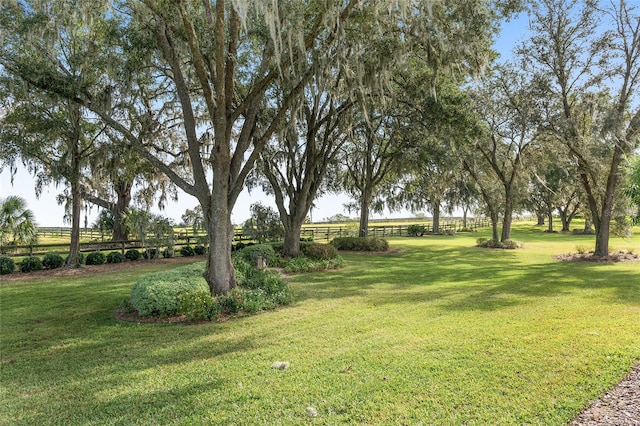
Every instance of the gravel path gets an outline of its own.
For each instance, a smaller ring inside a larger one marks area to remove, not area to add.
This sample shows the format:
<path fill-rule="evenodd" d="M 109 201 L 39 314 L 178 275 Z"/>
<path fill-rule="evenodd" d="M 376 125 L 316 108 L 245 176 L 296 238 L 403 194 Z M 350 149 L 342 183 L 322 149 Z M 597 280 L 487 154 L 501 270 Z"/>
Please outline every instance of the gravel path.
<path fill-rule="evenodd" d="M 614 388 L 606 393 L 603 397 L 595 401 L 572 422 L 570 426 L 640 426 L 640 363 L 632 369 L 631 373 Z"/>

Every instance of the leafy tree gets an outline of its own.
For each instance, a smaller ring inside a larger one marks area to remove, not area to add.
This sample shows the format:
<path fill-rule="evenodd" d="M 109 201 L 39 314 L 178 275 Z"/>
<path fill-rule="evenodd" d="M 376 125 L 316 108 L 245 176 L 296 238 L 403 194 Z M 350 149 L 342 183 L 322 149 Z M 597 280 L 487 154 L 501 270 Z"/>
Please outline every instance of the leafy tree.
<path fill-rule="evenodd" d="M 640 224 L 640 156 L 636 155 L 629 164 L 628 173 L 629 176 L 627 185 L 624 190 L 624 194 L 628 197 L 633 205 L 635 205 L 636 213 L 633 220 L 635 224 Z"/>
<path fill-rule="evenodd" d="M 0 201 L 0 246 L 11 244 L 36 244 L 38 240 L 37 229 L 37 225 L 32 211 L 27 208 L 26 201 L 22 198 L 18 196 L 10 196 Z"/>
<path fill-rule="evenodd" d="M 204 218 L 201 206 L 198 205 L 192 209 L 186 209 L 184 214 L 181 217 L 183 225 L 187 227 L 191 227 L 193 231 L 196 235 L 201 231 L 206 231 L 204 222 Z"/>
<path fill-rule="evenodd" d="M 278 213 L 271 208 L 259 202 L 250 206 L 251 217 L 244 223 L 242 229 L 243 235 L 247 235 L 261 243 L 268 241 L 275 241 L 281 239 L 284 235 L 284 229 L 279 217 Z"/>
<path fill-rule="evenodd" d="M 536 78 L 541 82 L 540 101 L 545 107 L 543 126 L 549 134 L 568 149 L 577 164 L 579 179 L 583 187 L 591 218 L 596 229 L 595 256 L 607 256 L 609 249 L 610 224 L 619 195 L 623 177 L 620 167 L 624 158 L 632 153 L 638 145 L 640 130 L 640 111 L 637 100 L 637 87 L 640 77 L 640 21 L 637 8 L 622 0 L 602 10 L 595 0 L 580 2 L 574 0 L 541 0 L 534 3 L 532 26 L 533 36 L 518 50 L 527 69 L 536 73 Z M 603 33 L 598 32 L 603 28 L 601 18 L 609 29 Z"/>

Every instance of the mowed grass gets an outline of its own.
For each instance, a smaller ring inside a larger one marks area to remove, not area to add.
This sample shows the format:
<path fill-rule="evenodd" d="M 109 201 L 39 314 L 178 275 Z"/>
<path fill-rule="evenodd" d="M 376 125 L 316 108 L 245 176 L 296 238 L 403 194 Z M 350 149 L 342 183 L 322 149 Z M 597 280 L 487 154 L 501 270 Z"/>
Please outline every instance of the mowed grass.
<path fill-rule="evenodd" d="M 290 277 L 296 303 L 274 311 L 224 322 L 193 325 L 132 324 L 116 322 L 114 312 L 136 278 L 150 269 L 111 275 L 0 284 L 1 357 L 0 424 L 80 424 L 84 425 L 215 424 L 521 424 L 566 425 L 579 411 L 619 381 L 640 357 L 640 263 L 564 263 L 552 259 L 550 255 L 576 251 L 578 244 L 591 248 L 594 238 L 542 233 L 536 226 L 518 225 L 512 237 L 525 243 L 523 250 L 504 251 L 473 248 L 476 238 L 488 232 L 450 236 L 390 239 L 398 253 L 383 255 L 344 254 L 348 266 L 341 270 Z M 611 241 L 614 248 L 640 251 L 640 237 Z M 274 361 L 290 361 L 288 370 L 270 369 Z M 306 407 L 315 407 L 319 416 L 307 418 Z"/>

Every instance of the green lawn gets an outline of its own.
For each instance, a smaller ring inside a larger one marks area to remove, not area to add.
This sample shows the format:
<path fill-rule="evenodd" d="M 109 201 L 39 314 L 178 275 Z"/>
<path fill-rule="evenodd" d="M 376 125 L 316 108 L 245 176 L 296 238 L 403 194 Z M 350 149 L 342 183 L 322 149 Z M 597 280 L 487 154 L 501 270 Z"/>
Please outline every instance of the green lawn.
<path fill-rule="evenodd" d="M 222 323 L 191 325 L 128 324 L 115 322 L 113 313 L 138 276 L 150 269 L 124 274 L 0 284 L 1 357 L 0 424 L 123 424 L 224 424 L 520 424 L 565 425 L 584 407 L 618 382 L 640 357 L 640 263 L 599 264 L 557 262 L 550 255 L 574 251 L 580 245 L 592 248 L 594 238 L 542 233 L 540 227 L 517 225 L 513 237 L 525 243 L 523 250 L 501 251 L 474 248 L 475 239 L 489 232 L 432 237 L 390 239 L 391 245 L 401 252 L 389 255 L 343 255 L 348 265 L 342 270 L 291 277 L 296 303 L 278 310 Z M 613 239 L 612 247 L 640 252 L 640 236 L 629 240 Z M 291 361 L 290 369 L 280 371 L 269 368 L 274 361 Z M 313 420 L 305 414 L 309 405 L 319 412 Z"/>

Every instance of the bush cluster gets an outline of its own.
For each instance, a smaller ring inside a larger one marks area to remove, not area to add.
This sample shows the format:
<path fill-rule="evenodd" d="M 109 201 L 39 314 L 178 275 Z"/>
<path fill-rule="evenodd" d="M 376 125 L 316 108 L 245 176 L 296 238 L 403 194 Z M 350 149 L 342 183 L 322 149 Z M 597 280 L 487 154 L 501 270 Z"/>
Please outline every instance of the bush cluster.
<path fill-rule="evenodd" d="M 64 263 L 64 259 L 61 255 L 54 253 L 47 253 L 42 260 L 42 265 L 44 269 L 54 269 L 62 267 Z"/>
<path fill-rule="evenodd" d="M 374 237 L 367 237 L 363 238 L 359 237 L 342 237 L 333 239 L 332 244 L 337 250 L 354 251 L 365 251 L 382 252 L 387 251 L 389 246 L 387 241 L 385 239 Z"/>
<path fill-rule="evenodd" d="M 23 272 L 29 272 L 42 270 L 43 266 L 42 262 L 40 258 L 35 256 L 24 257 L 20 264 L 20 270 Z"/>
<path fill-rule="evenodd" d="M 195 251 L 194 248 L 188 245 L 187 246 L 183 246 L 180 250 L 181 255 L 184 257 L 188 257 L 193 256 L 195 255 Z"/>
<path fill-rule="evenodd" d="M 120 252 L 111 252 L 107 255 L 106 260 L 106 262 L 110 264 L 119 263 L 120 263 L 126 260 L 126 257 Z"/>
<path fill-rule="evenodd" d="M 131 261 L 135 261 L 139 259 L 140 259 L 141 255 L 139 251 L 136 249 L 130 249 L 125 252 L 125 258 Z"/>
<path fill-rule="evenodd" d="M 209 288 L 201 272 L 195 274 L 192 267 L 185 267 L 167 271 L 156 272 L 144 275 L 135 283 L 131 290 L 130 302 L 133 308 L 142 316 L 158 316 L 165 317 L 183 314 L 180 307 L 184 308 L 186 294 L 194 292 L 209 292 Z"/>
<path fill-rule="evenodd" d="M 484 238 L 478 238 L 476 242 L 477 242 L 477 247 L 486 248 L 511 249 L 516 249 L 522 247 L 522 245 L 520 242 L 513 240 L 506 240 L 503 242 L 496 240 Z"/>
<path fill-rule="evenodd" d="M 317 243 L 301 243 L 301 251 L 303 255 L 312 260 L 328 260 L 336 258 L 338 256 L 337 249 L 333 245 Z"/>
<path fill-rule="evenodd" d="M 269 244 L 256 244 L 254 245 L 249 245 L 241 249 L 237 252 L 237 256 L 246 261 L 251 262 L 255 264 L 258 256 L 262 256 L 262 257 L 267 265 L 272 266 L 276 265 L 279 257 L 278 253 L 274 249 L 273 245 Z"/>
<path fill-rule="evenodd" d="M 199 244 L 194 247 L 194 251 L 196 255 L 202 255 L 206 254 L 207 250 L 207 248 L 203 245 Z"/>
<path fill-rule="evenodd" d="M 283 268 L 286 273 L 300 273 L 313 272 L 331 269 L 336 269 L 344 266 L 344 261 L 340 256 L 334 257 L 336 258 L 325 260 L 312 260 L 305 257 L 301 257 L 289 259 L 283 264 Z"/>
<path fill-rule="evenodd" d="M 101 265 L 105 263 L 106 261 L 106 256 L 101 252 L 97 251 L 95 252 L 89 253 L 86 257 L 86 265 Z"/>
<path fill-rule="evenodd" d="M 159 253 L 158 249 L 154 248 L 147 248 L 143 253 L 143 258 L 146 260 L 152 259 L 156 259 L 159 257 Z"/>
<path fill-rule="evenodd" d="M 0 275 L 3 275 L 13 273 L 15 269 L 15 263 L 13 259 L 7 256 L 0 256 Z"/>
<path fill-rule="evenodd" d="M 407 232 L 408 236 L 415 237 L 420 237 L 424 235 L 426 231 L 427 231 L 425 226 L 423 225 L 412 224 L 407 227 Z"/>

